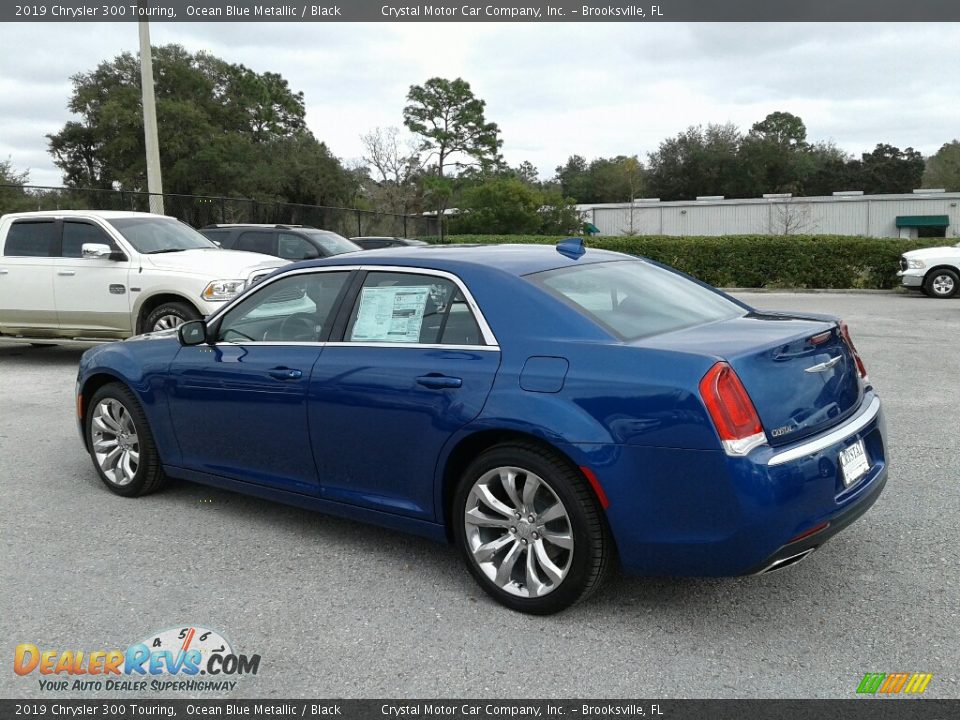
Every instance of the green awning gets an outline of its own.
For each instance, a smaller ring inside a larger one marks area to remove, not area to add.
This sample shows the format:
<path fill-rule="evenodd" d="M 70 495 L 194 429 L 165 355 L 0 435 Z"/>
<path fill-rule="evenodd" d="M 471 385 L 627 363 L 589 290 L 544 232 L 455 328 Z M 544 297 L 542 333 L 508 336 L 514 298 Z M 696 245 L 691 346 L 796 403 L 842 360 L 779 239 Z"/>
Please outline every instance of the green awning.
<path fill-rule="evenodd" d="M 896 216 L 896 227 L 910 227 L 914 228 L 927 227 L 949 227 L 949 215 L 919 215 L 917 216 Z"/>

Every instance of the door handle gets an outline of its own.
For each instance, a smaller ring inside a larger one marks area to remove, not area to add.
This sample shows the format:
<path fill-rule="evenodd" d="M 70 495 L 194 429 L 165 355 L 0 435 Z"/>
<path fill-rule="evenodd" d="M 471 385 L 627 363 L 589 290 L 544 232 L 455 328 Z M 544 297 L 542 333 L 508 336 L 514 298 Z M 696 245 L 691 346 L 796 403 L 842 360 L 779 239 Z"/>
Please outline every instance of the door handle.
<path fill-rule="evenodd" d="M 272 377 L 279 380 L 292 380 L 301 378 L 303 374 L 301 370 L 284 367 L 277 367 L 268 371 L 268 374 Z"/>
<path fill-rule="evenodd" d="M 4 269 L 0 269 L 0 275 L 4 275 L 8 274 L 8 270 Z"/>
<path fill-rule="evenodd" d="M 58 271 L 57 275 L 62 276 L 73 276 L 76 274 L 75 271 L 65 270 L 67 271 Z"/>
<path fill-rule="evenodd" d="M 452 377 L 439 374 L 428 374 L 428 375 L 417 377 L 416 382 L 425 387 L 432 389 L 441 389 L 460 388 L 462 385 L 462 379 L 458 377 Z"/>

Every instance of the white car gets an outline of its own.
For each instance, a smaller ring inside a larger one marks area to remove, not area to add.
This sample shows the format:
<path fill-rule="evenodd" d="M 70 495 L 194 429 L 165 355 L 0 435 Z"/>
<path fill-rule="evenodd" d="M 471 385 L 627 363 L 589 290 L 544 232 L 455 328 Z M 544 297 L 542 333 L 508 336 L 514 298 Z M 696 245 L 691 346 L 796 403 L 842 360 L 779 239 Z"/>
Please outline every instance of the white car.
<path fill-rule="evenodd" d="M 937 298 L 950 298 L 960 292 L 960 243 L 952 246 L 926 248 L 910 251 L 903 254 L 900 261 L 900 269 L 897 275 L 901 280 L 902 285 L 907 288 L 921 290 L 929 296 Z"/>
<path fill-rule="evenodd" d="M 57 211 L 8 214 L 0 217 L 0 336 L 42 340 L 61 339 L 110 340 L 171 328 L 183 322 L 209 315 L 243 290 L 287 262 L 281 259 L 250 252 L 225 250 L 175 218 L 147 213 L 108 211 Z"/>

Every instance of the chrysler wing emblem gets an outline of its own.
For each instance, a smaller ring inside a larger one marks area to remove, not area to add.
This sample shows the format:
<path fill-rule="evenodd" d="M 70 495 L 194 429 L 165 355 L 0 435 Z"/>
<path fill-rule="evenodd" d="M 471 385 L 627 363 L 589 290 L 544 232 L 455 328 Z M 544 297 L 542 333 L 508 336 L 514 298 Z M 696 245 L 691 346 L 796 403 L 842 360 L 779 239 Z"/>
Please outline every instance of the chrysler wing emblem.
<path fill-rule="evenodd" d="M 843 356 L 837 356 L 829 360 L 812 366 L 805 369 L 805 372 L 810 373 L 816 373 L 823 372 L 837 365 L 841 360 Z"/>

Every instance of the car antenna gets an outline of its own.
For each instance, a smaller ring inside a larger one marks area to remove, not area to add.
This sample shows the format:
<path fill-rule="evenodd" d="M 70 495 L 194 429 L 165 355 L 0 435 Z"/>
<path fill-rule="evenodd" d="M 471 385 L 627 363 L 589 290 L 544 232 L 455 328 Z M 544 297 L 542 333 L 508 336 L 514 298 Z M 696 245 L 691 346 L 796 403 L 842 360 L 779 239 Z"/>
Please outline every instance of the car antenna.
<path fill-rule="evenodd" d="M 561 254 L 572 259 L 576 260 L 585 254 L 586 249 L 584 245 L 583 238 L 577 237 L 572 237 L 559 241 L 556 245 L 556 250 Z"/>

